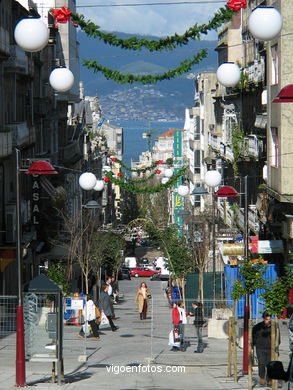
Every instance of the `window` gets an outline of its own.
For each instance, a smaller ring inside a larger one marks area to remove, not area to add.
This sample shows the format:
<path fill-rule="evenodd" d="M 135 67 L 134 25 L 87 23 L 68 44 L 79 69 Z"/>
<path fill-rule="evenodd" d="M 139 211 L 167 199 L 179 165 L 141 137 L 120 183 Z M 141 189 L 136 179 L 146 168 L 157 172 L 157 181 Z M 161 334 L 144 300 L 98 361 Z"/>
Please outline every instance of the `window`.
<path fill-rule="evenodd" d="M 271 47 L 271 84 L 273 85 L 278 84 L 279 79 L 278 68 L 279 63 L 278 52 L 278 45 L 275 45 Z"/>
<path fill-rule="evenodd" d="M 271 146 L 272 144 L 271 151 L 271 165 L 275 167 L 278 167 L 279 152 L 278 137 L 278 129 L 276 128 L 271 128 Z"/>

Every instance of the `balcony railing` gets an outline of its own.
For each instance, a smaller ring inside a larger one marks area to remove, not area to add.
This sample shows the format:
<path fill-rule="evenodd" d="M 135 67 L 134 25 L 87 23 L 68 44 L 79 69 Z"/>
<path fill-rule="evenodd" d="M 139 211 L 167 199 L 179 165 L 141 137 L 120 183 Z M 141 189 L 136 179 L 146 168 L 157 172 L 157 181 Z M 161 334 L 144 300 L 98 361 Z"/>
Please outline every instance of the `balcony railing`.
<path fill-rule="evenodd" d="M 263 147 L 264 149 L 263 141 L 260 139 L 255 135 L 250 135 L 247 137 L 245 137 L 244 141 L 242 144 L 243 156 L 246 157 L 251 157 L 255 159 L 256 159 L 260 158 L 263 154 Z"/>
<path fill-rule="evenodd" d="M 258 233 L 259 229 L 259 221 L 257 213 L 257 210 L 255 205 L 249 205 L 248 212 L 248 222 L 249 230 L 250 228 L 253 232 Z M 238 223 L 240 227 L 244 230 L 245 226 L 244 217 L 244 208 L 242 208 L 239 210 L 238 219 Z"/>
<path fill-rule="evenodd" d="M 234 159 L 234 155 L 232 150 L 230 146 L 228 145 L 226 145 L 225 148 L 225 155 L 226 159 L 231 160 L 229 161 L 233 161 Z"/>
<path fill-rule="evenodd" d="M 254 61 L 254 64 L 246 68 L 246 69 L 248 76 L 248 81 L 251 83 L 258 83 L 264 81 L 265 77 L 265 63 L 263 58 L 262 58 L 258 61 Z"/>

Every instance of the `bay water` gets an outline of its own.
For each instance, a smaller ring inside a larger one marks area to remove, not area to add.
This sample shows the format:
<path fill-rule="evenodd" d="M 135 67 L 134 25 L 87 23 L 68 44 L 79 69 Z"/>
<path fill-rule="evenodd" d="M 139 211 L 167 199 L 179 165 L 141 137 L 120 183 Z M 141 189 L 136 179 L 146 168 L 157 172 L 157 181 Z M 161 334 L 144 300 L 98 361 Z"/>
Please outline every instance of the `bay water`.
<path fill-rule="evenodd" d="M 147 150 L 148 146 L 147 139 L 143 138 L 143 133 L 151 133 L 150 139 L 151 143 L 151 147 L 153 146 L 157 136 L 160 135 L 173 128 L 183 128 L 184 122 L 183 119 L 181 122 L 163 121 L 154 121 L 150 122 L 146 121 L 128 121 L 112 122 L 115 124 L 123 128 L 123 163 L 129 167 L 131 166 L 131 161 L 139 161 L 139 157 L 141 153 Z"/>

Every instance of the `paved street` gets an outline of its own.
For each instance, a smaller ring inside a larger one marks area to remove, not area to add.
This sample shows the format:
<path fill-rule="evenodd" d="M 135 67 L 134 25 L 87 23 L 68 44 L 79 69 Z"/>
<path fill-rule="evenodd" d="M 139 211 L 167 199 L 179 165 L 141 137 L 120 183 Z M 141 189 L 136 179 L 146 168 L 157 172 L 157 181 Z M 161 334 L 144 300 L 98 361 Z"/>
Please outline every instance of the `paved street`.
<path fill-rule="evenodd" d="M 133 279 L 129 281 L 120 281 L 120 289 L 124 294 L 124 301 L 116 307 L 116 324 L 120 329 L 114 333 L 108 328 L 102 330 L 100 341 L 81 339 L 77 337 L 79 328 L 75 326 L 65 326 L 64 355 L 65 381 L 61 388 L 68 390 L 98 389 L 117 390 L 183 390 L 247 389 L 247 379 L 242 377 L 236 385 L 231 378 L 227 378 L 227 340 L 205 339 L 206 347 L 203 354 L 194 354 L 195 340 L 193 336 L 193 325 L 187 326 L 186 335 L 191 344 L 186 352 L 171 352 L 168 343 L 168 334 L 171 328 L 171 313 L 162 289 L 162 283 L 158 281 L 146 281 L 151 289 L 154 303 L 147 320 L 140 321 L 134 299 L 136 289 L 142 279 Z M 0 341 L 0 390 L 13 389 L 15 382 L 15 334 Z M 26 376 L 29 389 L 60 389 L 59 385 L 50 383 L 50 363 L 26 362 Z M 281 349 L 282 360 L 287 361 L 288 340 L 284 325 Z M 239 372 L 241 372 L 242 351 L 238 350 Z M 87 362 L 80 361 L 86 352 Z M 147 365 L 151 360 L 157 364 Z"/>

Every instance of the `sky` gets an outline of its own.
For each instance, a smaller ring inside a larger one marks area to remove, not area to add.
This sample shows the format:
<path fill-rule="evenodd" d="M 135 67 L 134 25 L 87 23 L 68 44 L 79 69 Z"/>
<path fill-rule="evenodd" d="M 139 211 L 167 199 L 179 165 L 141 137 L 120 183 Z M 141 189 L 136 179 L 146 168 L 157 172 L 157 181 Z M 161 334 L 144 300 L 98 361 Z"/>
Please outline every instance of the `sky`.
<path fill-rule="evenodd" d="M 220 7 L 223 7 L 227 1 L 223 0 L 207 0 L 203 1 L 199 0 L 76 0 L 77 12 L 82 14 L 100 27 L 104 31 L 110 31 L 123 32 L 133 34 L 161 36 L 173 35 L 175 32 L 181 34 L 196 23 L 200 24 L 208 21 Z M 186 1 L 192 1 L 195 3 L 189 4 L 181 4 L 177 5 L 173 4 L 164 5 L 126 6 L 113 6 L 101 7 L 101 5 L 129 4 L 164 3 L 183 2 Z M 216 39 L 216 34 L 215 32 L 201 38 L 204 39 Z M 93 5 L 100 5 L 99 7 L 93 7 Z"/>

